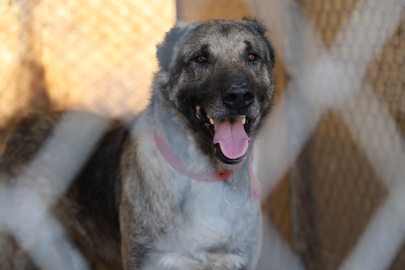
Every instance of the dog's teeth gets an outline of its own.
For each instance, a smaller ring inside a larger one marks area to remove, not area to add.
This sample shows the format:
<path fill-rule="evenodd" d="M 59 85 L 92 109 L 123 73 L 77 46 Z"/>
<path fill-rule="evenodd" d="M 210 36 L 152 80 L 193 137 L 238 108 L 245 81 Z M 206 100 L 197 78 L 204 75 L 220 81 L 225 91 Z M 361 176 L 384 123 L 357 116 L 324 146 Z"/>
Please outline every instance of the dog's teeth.
<path fill-rule="evenodd" d="M 242 124 L 245 124 L 246 120 L 246 116 L 242 116 Z"/>
<path fill-rule="evenodd" d="M 214 125 L 214 121 L 211 116 L 207 115 L 207 119 L 208 118 L 210 123 L 213 125 Z"/>

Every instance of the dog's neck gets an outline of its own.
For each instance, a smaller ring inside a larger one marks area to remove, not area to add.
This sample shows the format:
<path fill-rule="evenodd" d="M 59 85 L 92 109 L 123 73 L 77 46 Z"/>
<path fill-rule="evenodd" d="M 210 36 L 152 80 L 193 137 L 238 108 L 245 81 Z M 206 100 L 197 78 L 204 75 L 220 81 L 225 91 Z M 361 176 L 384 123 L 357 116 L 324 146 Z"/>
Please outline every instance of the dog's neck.
<path fill-rule="evenodd" d="M 159 136 L 154 129 L 153 135 L 155 143 L 160 153 L 169 164 L 175 169 L 179 172 L 193 179 L 206 182 L 216 182 L 220 181 L 229 180 L 234 177 L 237 172 L 245 165 L 246 170 L 249 178 L 249 196 L 252 201 L 256 200 L 260 195 L 260 185 L 252 169 L 252 153 L 248 154 L 246 166 L 244 163 L 236 165 L 234 170 L 223 170 L 221 171 L 215 170 L 200 174 L 196 174 L 191 171 L 187 170 L 184 166 L 182 161 L 171 151 L 169 146 L 165 143 L 164 139 Z"/>
<path fill-rule="evenodd" d="M 221 167 L 212 165 L 211 161 L 199 148 L 199 144 L 196 143 L 194 135 L 187 129 L 186 122 L 179 113 L 174 112 L 167 106 L 160 106 L 156 103 L 154 107 L 154 124 L 152 136 L 160 153 L 172 167 L 183 174 L 195 179 L 208 182 L 222 181 L 230 178 L 233 174 L 232 170 L 238 171 L 244 164 L 235 165 L 228 167 Z M 252 169 L 252 154 L 250 152 L 246 165 L 249 182 L 250 200 L 254 201 L 261 195 L 260 185 Z M 228 171 L 231 174 L 227 177 L 217 176 L 219 177 L 212 177 L 212 174 L 221 174 L 220 172 Z M 206 177 L 213 178 L 207 181 Z"/>

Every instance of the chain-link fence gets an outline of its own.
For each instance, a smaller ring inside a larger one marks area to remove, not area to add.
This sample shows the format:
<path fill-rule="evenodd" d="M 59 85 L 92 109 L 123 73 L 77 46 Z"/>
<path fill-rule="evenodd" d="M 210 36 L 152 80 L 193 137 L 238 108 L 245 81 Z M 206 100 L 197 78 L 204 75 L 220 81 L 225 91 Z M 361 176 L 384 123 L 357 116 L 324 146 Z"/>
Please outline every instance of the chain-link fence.
<path fill-rule="evenodd" d="M 175 22 L 175 1 L 149 1 L 146 5 L 141 1 L 89 1 L 17 0 L 15 1 L 3 1 L 0 5 L 0 56 L 2 60 L 0 67 L 0 126 L 4 127 L 7 123 L 20 115 L 33 110 L 58 110 L 70 108 L 85 109 L 112 116 L 122 116 L 131 115 L 143 109 L 148 102 L 150 83 L 157 68 L 155 45 L 161 41 L 164 34 Z"/>
<path fill-rule="evenodd" d="M 269 29 L 269 35 L 276 52 L 276 87 L 278 91 L 273 112 L 265 126 L 261 138 L 262 150 L 259 171 L 263 189 L 263 210 L 269 218 L 265 224 L 262 256 L 258 269 L 359 269 L 364 270 L 405 269 L 405 168 L 405 2 L 401 0 L 277 0 L 155 1 L 86 1 L 20 0 L 0 3 L 0 121 L 0 125 L 3 129 L 28 111 L 82 108 L 109 115 L 124 117 L 135 114 L 144 108 L 147 102 L 149 84 L 156 69 L 155 46 L 176 19 L 187 21 L 215 18 L 240 18 L 247 15 L 263 20 Z"/>
<path fill-rule="evenodd" d="M 302 7 L 307 16 L 326 46 L 332 46 L 333 41 L 338 44 L 337 49 L 341 54 L 332 56 L 337 63 L 343 63 L 342 68 L 353 69 L 348 76 L 359 76 L 358 83 L 353 90 L 358 92 L 337 108 L 329 108 L 320 118 L 291 172 L 291 183 L 294 205 L 293 231 L 294 235 L 294 245 L 308 269 L 338 269 L 354 250 L 359 249 L 360 241 L 368 241 L 367 245 L 374 245 L 374 251 L 369 251 L 369 256 L 374 255 L 379 262 L 373 265 L 366 263 L 356 269 L 404 269 L 404 247 L 397 251 L 393 262 L 387 261 L 386 265 L 382 264 L 385 252 L 398 244 L 403 245 L 403 238 L 396 244 L 387 244 L 393 239 L 388 230 L 383 238 L 378 240 L 378 233 L 374 235 L 375 240 L 362 238 L 380 213 L 386 203 L 393 195 L 393 188 L 401 181 L 405 180 L 403 169 L 405 110 L 405 37 L 403 33 L 405 29 L 404 2 L 387 2 L 383 5 L 370 1 L 301 1 Z M 378 230 L 384 231 L 386 226 L 394 230 L 403 230 L 403 226 L 392 226 L 391 222 L 402 222 L 400 216 L 404 214 L 395 207 L 388 207 L 385 211 L 393 211 L 387 215 L 398 216 L 391 219 L 382 220 Z M 351 27 L 361 29 L 345 36 L 339 30 L 351 18 Z M 364 52 L 373 56 L 359 62 L 359 56 Z M 333 83 L 326 91 L 341 91 L 346 89 L 335 89 Z M 383 24 L 392 24 L 388 32 Z M 402 19 L 397 18 L 395 12 L 402 14 Z M 351 266 L 344 269 L 355 269 Z M 386 16 L 393 10 L 393 14 Z"/>

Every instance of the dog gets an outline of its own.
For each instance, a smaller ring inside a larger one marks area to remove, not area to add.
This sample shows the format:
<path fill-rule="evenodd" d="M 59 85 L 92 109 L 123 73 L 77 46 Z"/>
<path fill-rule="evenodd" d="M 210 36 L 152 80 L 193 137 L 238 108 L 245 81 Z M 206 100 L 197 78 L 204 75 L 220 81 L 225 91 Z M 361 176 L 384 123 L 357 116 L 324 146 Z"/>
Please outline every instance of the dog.
<path fill-rule="evenodd" d="M 260 200 L 260 185 L 252 169 L 254 145 L 259 130 L 271 108 L 274 91 L 274 52 L 265 34 L 267 30 L 262 23 L 254 19 L 245 18 L 241 20 L 218 19 L 176 24 L 166 35 L 164 41 L 156 47 L 159 70 L 155 75 L 149 106 L 128 126 L 116 120 L 111 121 L 90 156 L 70 183 L 55 200 L 50 210 L 93 269 L 176 269 L 201 270 L 212 269 L 255 270 L 261 248 L 262 218 Z M 102 117 L 82 112 L 61 112 L 49 114 L 34 114 L 23 119 L 9 136 L 0 158 L 0 179 L 3 187 L 12 185 L 48 139 L 54 136 L 56 126 L 66 117 L 82 120 L 99 121 Z M 33 269 L 35 264 L 29 256 L 16 263 L 17 240 L 9 236 L 2 238 L 1 254 L 0 262 L 5 269 Z"/>

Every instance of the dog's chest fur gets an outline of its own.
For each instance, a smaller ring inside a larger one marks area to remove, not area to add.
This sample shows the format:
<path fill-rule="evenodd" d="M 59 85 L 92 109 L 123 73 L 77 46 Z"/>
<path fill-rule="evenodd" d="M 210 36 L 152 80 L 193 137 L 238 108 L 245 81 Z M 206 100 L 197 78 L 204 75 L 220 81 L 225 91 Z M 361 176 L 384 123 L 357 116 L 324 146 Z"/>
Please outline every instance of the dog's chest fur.
<path fill-rule="evenodd" d="M 192 179 L 175 170 L 163 157 L 158 150 L 153 137 L 154 126 L 150 124 L 160 119 L 149 119 L 147 111 L 138 118 L 133 129 L 128 149 L 123 155 L 132 155 L 138 151 L 142 152 L 143 156 L 126 158 L 124 160 L 137 160 L 137 167 L 130 164 L 122 164 L 128 169 L 128 173 L 123 176 L 123 194 L 121 211 L 127 211 L 129 216 L 135 216 L 132 222 L 127 220 L 121 224 L 131 223 L 132 240 L 136 243 L 136 249 L 141 249 L 145 251 L 145 256 L 136 263 L 144 269 L 243 269 L 254 261 L 253 255 L 260 249 L 261 241 L 261 218 L 260 203 L 248 201 L 245 206 L 239 209 L 232 208 L 225 203 L 223 196 L 224 189 L 230 185 L 229 181 L 217 182 L 205 182 Z M 172 138 L 172 142 L 176 143 L 174 137 L 182 141 L 188 156 L 187 167 L 201 172 L 210 169 L 209 163 L 195 145 L 192 139 L 179 124 L 176 132 L 164 135 Z M 237 175 L 239 183 L 244 184 L 248 181 L 246 173 L 242 170 Z M 131 191 L 125 196 L 125 190 Z M 144 202 L 150 202 L 147 206 Z"/>

